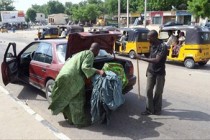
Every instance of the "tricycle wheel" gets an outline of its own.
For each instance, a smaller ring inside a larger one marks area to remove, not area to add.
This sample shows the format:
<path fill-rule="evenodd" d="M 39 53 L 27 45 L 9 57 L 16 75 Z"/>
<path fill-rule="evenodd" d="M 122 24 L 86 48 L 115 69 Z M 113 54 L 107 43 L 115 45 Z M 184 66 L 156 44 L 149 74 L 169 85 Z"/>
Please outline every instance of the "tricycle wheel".
<path fill-rule="evenodd" d="M 129 52 L 129 57 L 132 59 L 136 58 L 136 55 L 135 50 L 134 52 L 133 50 Z"/>
<path fill-rule="evenodd" d="M 194 68 L 195 64 L 194 60 L 191 58 L 187 58 L 186 60 L 185 58 L 184 65 L 185 67 L 190 69 Z"/>

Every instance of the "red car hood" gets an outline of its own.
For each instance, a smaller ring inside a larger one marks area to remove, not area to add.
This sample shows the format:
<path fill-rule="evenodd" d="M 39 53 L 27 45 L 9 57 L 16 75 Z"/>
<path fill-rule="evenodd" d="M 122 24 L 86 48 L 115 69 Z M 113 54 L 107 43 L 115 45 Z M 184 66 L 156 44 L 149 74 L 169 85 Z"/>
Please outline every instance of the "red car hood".
<path fill-rule="evenodd" d="M 74 54 L 81 51 L 86 50 L 88 50 L 93 42 L 96 42 L 100 44 L 102 49 L 106 50 L 108 53 L 112 54 L 113 52 L 113 50 L 114 44 L 116 40 L 119 35 L 119 33 L 117 32 L 101 33 L 97 33 L 82 32 L 80 32 L 82 33 L 77 33 L 69 34 L 68 41 L 68 45 L 67 50 L 66 59 L 72 56 L 72 54 Z"/>

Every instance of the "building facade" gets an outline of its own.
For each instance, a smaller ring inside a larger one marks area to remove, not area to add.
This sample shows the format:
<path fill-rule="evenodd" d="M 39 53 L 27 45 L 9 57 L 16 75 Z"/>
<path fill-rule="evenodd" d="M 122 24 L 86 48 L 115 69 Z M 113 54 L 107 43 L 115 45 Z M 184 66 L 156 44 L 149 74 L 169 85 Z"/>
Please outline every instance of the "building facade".
<path fill-rule="evenodd" d="M 36 22 L 41 23 L 45 23 L 46 21 L 45 14 L 43 13 L 37 13 L 36 16 Z"/>
<path fill-rule="evenodd" d="M 53 14 L 48 16 L 48 23 L 52 25 L 66 25 L 68 23 L 69 19 L 68 15 L 60 13 L 61 14 Z"/>
<path fill-rule="evenodd" d="M 146 23 L 148 24 L 161 25 L 166 23 L 170 21 L 178 22 L 183 24 L 188 25 L 192 23 L 193 22 L 199 22 L 195 20 L 192 14 L 185 10 L 172 10 L 170 11 L 147 11 Z M 143 24 L 144 17 L 144 13 L 140 14 L 139 12 L 139 14 L 135 14 L 134 16 L 131 14 L 129 14 L 129 24 L 132 24 L 139 25 Z M 125 13 L 121 13 L 120 18 L 121 20 L 125 22 L 124 24 L 128 23 L 127 22 L 127 14 Z"/>
<path fill-rule="evenodd" d="M 178 11 L 180 10 L 176 11 L 176 21 L 184 24 L 191 24 L 192 20 L 192 14 L 187 11 L 181 10 L 183 11 Z"/>

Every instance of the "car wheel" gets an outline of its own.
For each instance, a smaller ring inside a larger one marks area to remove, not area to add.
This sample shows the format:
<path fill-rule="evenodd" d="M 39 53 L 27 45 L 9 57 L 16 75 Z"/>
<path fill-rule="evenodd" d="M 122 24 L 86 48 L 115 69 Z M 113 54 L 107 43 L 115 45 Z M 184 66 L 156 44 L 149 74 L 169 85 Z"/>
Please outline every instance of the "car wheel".
<path fill-rule="evenodd" d="M 194 60 L 192 58 L 188 58 L 186 59 L 185 59 L 184 63 L 185 67 L 190 69 L 194 68 L 195 64 Z"/>
<path fill-rule="evenodd" d="M 48 102 L 51 103 L 52 101 L 51 97 L 52 93 L 52 90 L 55 82 L 53 82 L 55 81 L 51 79 L 47 81 L 46 86 L 46 92 L 45 90 L 46 97 Z"/>
<path fill-rule="evenodd" d="M 130 51 L 129 53 L 129 57 L 132 59 L 133 59 L 137 56 L 136 55 L 135 51 Z"/>
<path fill-rule="evenodd" d="M 198 62 L 199 66 L 203 66 L 207 64 L 208 61 L 201 61 L 203 62 Z"/>

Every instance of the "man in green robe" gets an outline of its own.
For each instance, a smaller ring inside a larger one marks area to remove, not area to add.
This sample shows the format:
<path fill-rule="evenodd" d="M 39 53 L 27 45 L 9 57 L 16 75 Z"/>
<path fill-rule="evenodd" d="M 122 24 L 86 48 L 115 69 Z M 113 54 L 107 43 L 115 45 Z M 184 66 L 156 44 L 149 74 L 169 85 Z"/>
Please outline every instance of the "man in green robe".
<path fill-rule="evenodd" d="M 56 76 L 55 84 L 52 91 L 52 102 L 50 106 L 49 107 L 52 111 L 54 116 L 62 112 L 64 116 L 68 121 L 71 124 L 73 124 L 77 126 L 77 127 L 81 127 L 89 125 L 90 123 L 85 113 L 85 98 L 86 100 L 85 93 L 85 78 L 89 78 L 95 74 L 98 73 L 96 74 L 104 75 L 104 71 L 93 68 L 94 57 L 99 53 L 100 47 L 98 43 L 93 43 L 90 48 L 91 49 L 80 52 L 76 54 L 70 59 L 67 61 L 60 71 L 57 77 Z"/>

